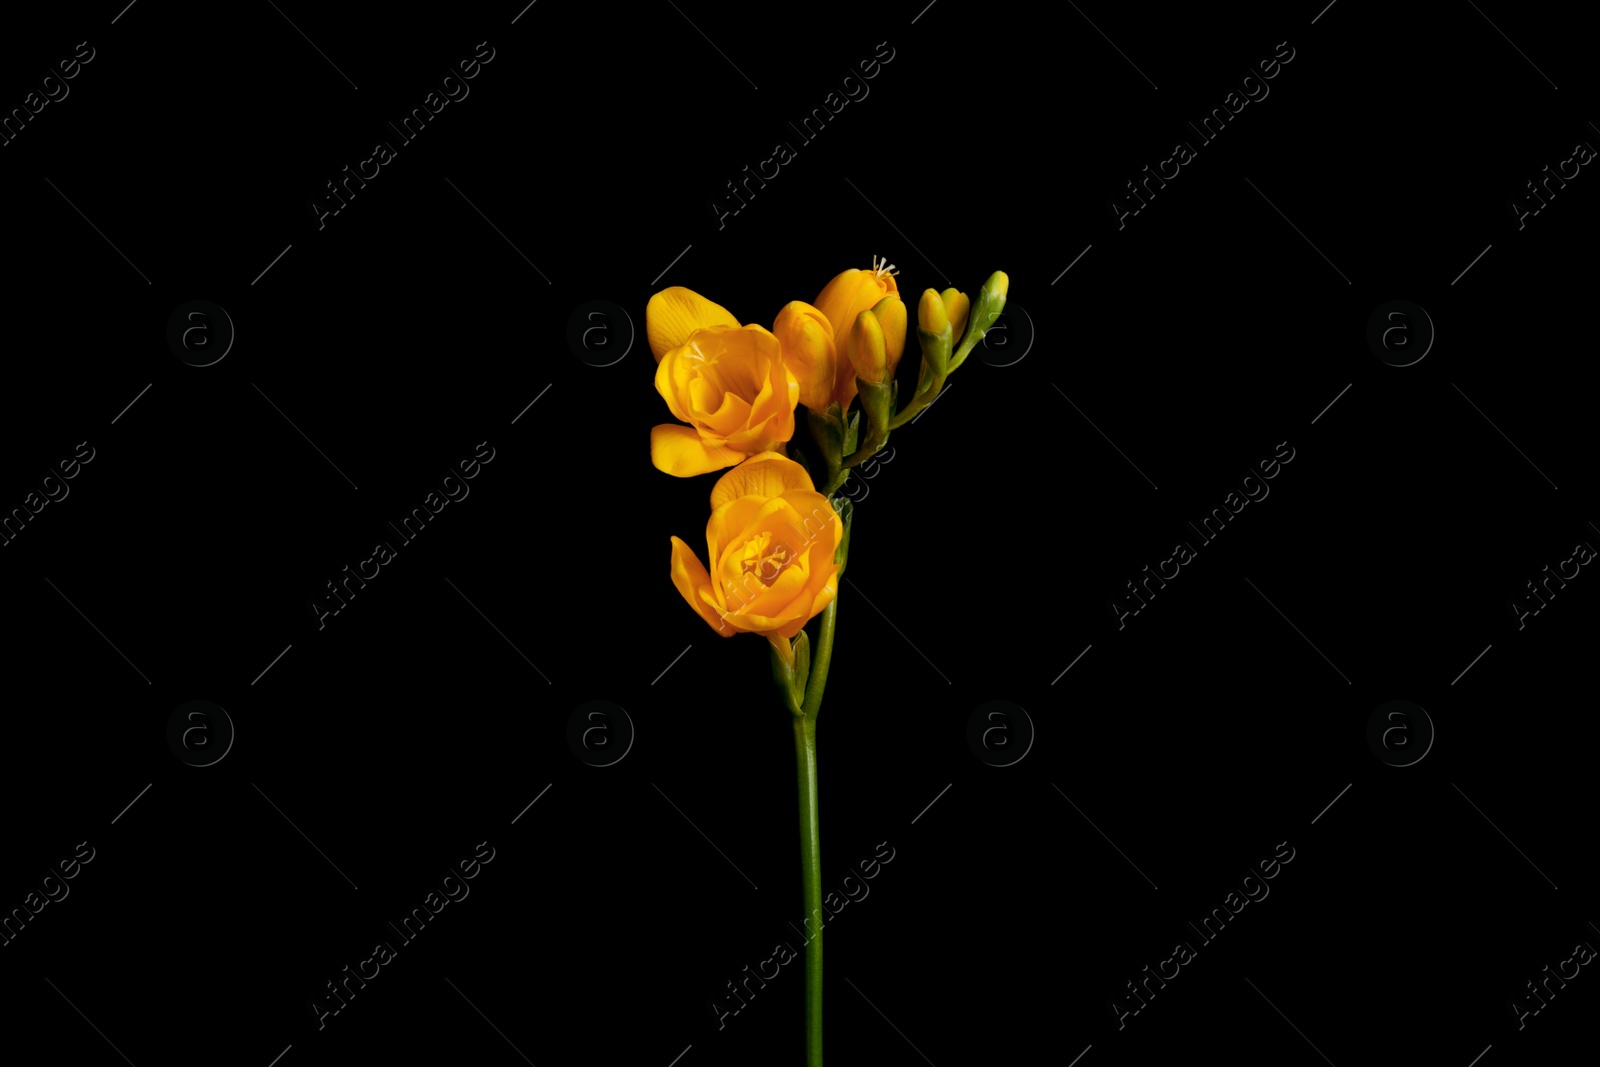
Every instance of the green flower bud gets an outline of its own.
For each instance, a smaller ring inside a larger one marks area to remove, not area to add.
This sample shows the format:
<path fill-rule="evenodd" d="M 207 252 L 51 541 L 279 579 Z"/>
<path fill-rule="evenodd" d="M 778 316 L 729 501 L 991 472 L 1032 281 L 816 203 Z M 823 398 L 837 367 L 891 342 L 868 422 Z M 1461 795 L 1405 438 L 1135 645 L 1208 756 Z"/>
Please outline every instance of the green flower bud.
<path fill-rule="evenodd" d="M 986 281 L 980 291 L 978 299 L 972 310 L 969 329 L 951 363 L 951 370 L 956 369 L 992 326 L 1004 309 L 1009 286 L 1008 276 L 1003 271 L 995 271 Z"/>

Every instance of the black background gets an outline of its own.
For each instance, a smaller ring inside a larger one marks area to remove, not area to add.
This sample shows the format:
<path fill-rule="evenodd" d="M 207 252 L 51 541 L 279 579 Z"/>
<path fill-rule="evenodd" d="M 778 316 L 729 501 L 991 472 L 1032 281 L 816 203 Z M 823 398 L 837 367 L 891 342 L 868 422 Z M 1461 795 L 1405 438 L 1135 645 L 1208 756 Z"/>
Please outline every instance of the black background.
<path fill-rule="evenodd" d="M 904 295 L 1010 273 L 1009 342 L 1033 344 L 1008 367 L 970 359 L 932 411 L 896 434 L 858 506 L 819 743 L 825 885 L 887 841 L 895 858 L 828 927 L 826 1033 L 833 1063 L 1148 1062 L 1211 1054 L 1284 1063 L 1540 1063 L 1587 1035 L 1600 981 L 1585 969 L 1520 1030 L 1510 1002 L 1597 930 L 1592 861 L 1594 580 L 1585 569 L 1519 629 L 1511 598 L 1597 531 L 1589 375 L 1596 194 L 1586 167 L 1519 231 L 1512 198 L 1596 133 L 1589 45 L 1565 12 L 1467 4 L 1043 9 L 922 0 L 852 9 L 703 3 L 393 6 L 110 2 L 7 23 L 0 49 L 7 112 L 84 39 L 96 57 L 1 153 L 7 323 L 0 507 L 15 508 L 81 440 L 95 459 L 0 552 L 5 641 L 2 908 L 8 913 L 82 840 L 96 858 L 0 952 L 6 1042 L 76 1063 L 330 1063 L 404 1056 L 423 1062 L 801 1063 L 801 965 L 792 963 L 720 1030 L 708 1002 L 801 921 L 792 737 L 757 638 L 716 639 L 668 582 L 668 535 L 700 549 L 712 476 L 676 481 L 650 466 L 649 427 L 668 420 L 642 329 L 650 293 L 685 284 L 756 323 L 877 253 L 897 262 Z M 496 851 L 471 888 L 319 1031 L 310 1003 L 482 840 Z M 1270 488 L 1121 629 L 1110 602 L 1283 441 L 1294 451 Z M 454 103 L 320 229 L 310 203 L 483 40 L 495 55 Z M 485 440 L 494 461 L 321 630 L 310 602 Z M 1269 888 L 1121 1029 L 1111 1003 L 1282 842 L 1295 851 Z M 1121 229 L 1110 204 L 1283 41 L 1294 51 L 1268 88 Z M 224 706 L 238 734 L 222 763 L 186 767 L 166 745 L 167 717 L 192 698 Z M 192 298 L 226 307 L 238 336 L 221 363 L 189 367 L 165 343 L 168 315 Z M 995 769 L 967 748 L 967 717 L 992 698 L 1022 705 L 1038 733 L 1026 759 Z M 566 744 L 568 715 L 594 698 L 624 706 L 638 735 L 618 765 L 587 767 Z M 1438 336 L 1421 363 L 1390 367 L 1365 342 L 1368 314 L 1394 298 L 1425 307 Z M 1420 763 L 1389 767 L 1366 744 L 1368 716 L 1391 698 L 1425 707 L 1437 737 Z M 586 365 L 565 339 L 570 314 L 589 299 L 623 307 L 636 340 L 613 366 Z M 810 145 L 789 129 L 881 45 L 893 57 Z M 781 140 L 798 155 L 721 227 L 711 200 Z"/>

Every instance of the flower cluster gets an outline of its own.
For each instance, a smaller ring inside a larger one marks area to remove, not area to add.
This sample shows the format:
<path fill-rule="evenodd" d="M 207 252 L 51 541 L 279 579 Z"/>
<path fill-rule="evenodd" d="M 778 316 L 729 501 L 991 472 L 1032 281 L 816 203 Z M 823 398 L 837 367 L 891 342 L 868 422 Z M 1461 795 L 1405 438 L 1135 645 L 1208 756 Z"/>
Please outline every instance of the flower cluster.
<path fill-rule="evenodd" d="M 861 361 L 876 382 L 891 376 L 904 348 L 907 316 L 896 287 L 893 266 L 876 262 L 871 270 L 846 269 L 827 284 L 813 304 L 793 300 L 780 310 L 770 331 L 758 324 L 743 325 L 725 308 L 684 287 L 671 287 L 653 296 L 646 308 L 647 338 L 658 364 L 656 386 L 674 417 L 689 425 L 662 424 L 652 429 L 652 461 L 658 469 L 678 477 L 692 476 L 728 467 L 789 442 L 795 431 L 795 408 L 800 404 L 813 411 L 826 411 L 832 402 L 847 410 L 857 391 L 853 368 Z"/>
<path fill-rule="evenodd" d="M 1003 309 L 1008 279 L 998 271 L 986 282 L 976 307 L 958 290 L 924 291 L 917 310 L 917 331 L 924 359 L 911 401 L 897 411 L 896 373 L 909 326 L 892 264 L 875 257 L 871 269 L 846 269 L 826 284 L 813 302 L 792 301 L 780 309 L 771 328 L 743 323 L 726 308 L 684 287 L 671 287 L 653 295 L 646 308 L 646 332 L 657 366 L 654 385 L 678 422 L 660 424 L 651 431 L 651 462 L 664 473 L 687 478 L 729 468 L 713 488 L 707 535 L 709 568 L 682 539 L 672 537 L 672 580 L 687 601 L 719 635 L 752 632 L 767 636 L 784 659 L 792 662 L 791 639 L 835 598 L 849 521 L 830 500 L 850 471 L 882 448 L 890 432 L 931 401 Z M 815 447 L 808 459 L 792 446 L 802 405 Z M 967 334 L 954 354 L 951 342 Z"/>

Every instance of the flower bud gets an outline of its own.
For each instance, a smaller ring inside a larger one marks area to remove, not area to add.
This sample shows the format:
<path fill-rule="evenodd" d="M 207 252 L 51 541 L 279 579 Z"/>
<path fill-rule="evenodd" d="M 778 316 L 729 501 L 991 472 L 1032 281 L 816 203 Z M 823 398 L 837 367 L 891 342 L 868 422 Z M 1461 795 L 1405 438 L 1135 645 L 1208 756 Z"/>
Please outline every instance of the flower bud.
<path fill-rule="evenodd" d="M 886 380 L 892 380 L 904 349 L 907 327 L 907 310 L 904 303 L 897 294 L 888 294 L 871 308 L 878 321 L 883 333 L 886 358 Z"/>
<path fill-rule="evenodd" d="M 888 362 L 884 331 L 877 316 L 871 308 L 859 313 L 846 343 L 847 352 L 858 379 L 880 384 L 888 379 Z"/>
<path fill-rule="evenodd" d="M 944 291 L 940 296 L 944 311 L 951 328 L 952 343 L 959 343 L 966 325 L 971 302 L 966 295 L 953 288 Z"/>
<path fill-rule="evenodd" d="M 936 291 L 929 289 L 924 292 L 918 306 L 918 337 L 923 356 L 923 362 L 917 387 L 918 396 L 935 381 L 941 381 L 947 372 L 954 333 L 947 313 L 945 300 Z"/>
<path fill-rule="evenodd" d="M 969 330 L 951 361 L 951 370 L 958 368 L 972 349 L 980 342 L 1004 309 L 1009 285 L 1008 275 L 1001 271 L 995 271 L 986 281 L 981 289 L 975 306 L 972 310 Z"/>
<path fill-rule="evenodd" d="M 940 294 L 931 288 L 924 291 L 918 305 L 918 328 L 935 335 L 943 334 L 946 330 L 952 328 L 945 306 Z"/>
<path fill-rule="evenodd" d="M 778 313 L 772 331 L 779 341 L 785 365 L 794 373 L 800 384 L 800 402 L 812 411 L 824 411 L 833 397 L 835 389 L 836 359 L 834 330 L 826 316 L 815 307 L 800 301 L 791 301 Z"/>
<path fill-rule="evenodd" d="M 1008 276 L 1003 271 L 996 271 L 987 280 L 980 291 L 974 322 L 974 326 L 985 333 L 1002 312 L 1005 305 L 1009 286 Z"/>

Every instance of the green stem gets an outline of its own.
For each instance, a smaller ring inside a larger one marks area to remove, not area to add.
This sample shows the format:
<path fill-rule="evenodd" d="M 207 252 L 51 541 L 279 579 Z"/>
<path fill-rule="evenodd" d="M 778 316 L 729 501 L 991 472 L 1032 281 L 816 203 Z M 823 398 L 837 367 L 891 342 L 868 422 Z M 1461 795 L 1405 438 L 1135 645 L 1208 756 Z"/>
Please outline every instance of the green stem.
<path fill-rule="evenodd" d="M 969 331 L 967 337 L 952 355 L 948 365 L 947 374 L 959 368 L 976 344 L 981 341 L 986 329 L 981 331 Z"/>
<path fill-rule="evenodd" d="M 897 429 L 911 420 L 923 409 L 932 403 L 942 389 L 948 370 L 945 375 L 936 376 L 929 384 L 927 389 L 913 396 L 912 400 L 906 406 L 891 417 L 888 424 L 888 430 Z"/>
<path fill-rule="evenodd" d="M 843 468 L 848 470 L 861 464 L 881 450 L 887 439 L 888 433 L 887 429 L 874 424 L 868 433 L 866 440 L 860 448 L 842 461 Z"/>
<path fill-rule="evenodd" d="M 810 672 L 803 708 L 803 716 L 814 723 L 819 711 L 829 670 L 834 639 L 838 594 L 822 612 L 820 631 L 812 653 Z"/>
<path fill-rule="evenodd" d="M 803 901 L 810 938 L 805 947 L 806 1049 L 806 1067 L 822 1067 L 822 1007 L 823 985 L 822 962 L 822 888 L 820 842 L 819 838 L 816 760 L 816 723 L 812 714 L 794 718 L 797 753 L 803 886 Z M 825 629 L 824 651 L 830 649 L 832 631 L 830 625 Z M 827 653 L 823 651 L 822 664 L 825 672 Z"/>
<path fill-rule="evenodd" d="M 835 633 L 837 596 L 823 611 L 801 715 L 794 717 L 799 796 L 803 902 L 810 938 L 806 944 L 805 978 L 807 1067 L 822 1067 L 822 1000 L 823 996 L 822 937 L 823 911 L 816 750 L 816 724 L 830 665 Z"/>

